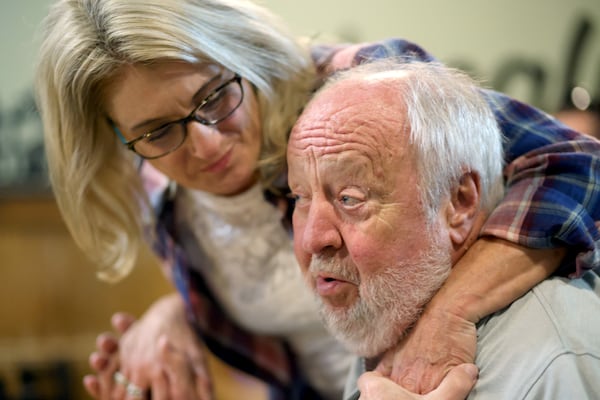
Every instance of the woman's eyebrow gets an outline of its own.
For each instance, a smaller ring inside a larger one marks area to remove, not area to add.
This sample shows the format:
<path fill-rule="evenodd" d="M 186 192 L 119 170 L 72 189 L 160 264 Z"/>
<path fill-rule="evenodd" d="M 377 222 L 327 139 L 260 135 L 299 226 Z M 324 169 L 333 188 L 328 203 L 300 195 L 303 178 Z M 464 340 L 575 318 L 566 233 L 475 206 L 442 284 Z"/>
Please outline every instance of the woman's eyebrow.
<path fill-rule="evenodd" d="M 201 99 L 199 98 L 200 94 L 205 94 L 202 92 L 205 92 L 207 87 L 208 86 L 216 80 L 221 80 L 219 79 L 223 76 L 222 72 L 220 72 L 215 75 L 199 88 L 196 92 L 192 97 L 193 101 L 196 102 L 199 100 L 204 100 L 205 96 L 211 93 L 206 93 Z"/>
<path fill-rule="evenodd" d="M 220 72 L 214 76 L 202 85 L 192 96 L 192 103 L 199 101 L 197 100 L 203 100 L 205 96 L 199 99 L 199 96 L 205 91 L 207 86 L 222 76 L 222 72 Z M 137 124 L 130 129 L 132 132 L 138 130 L 146 126 L 151 125 L 163 120 L 163 118 L 151 118 L 143 121 Z"/>

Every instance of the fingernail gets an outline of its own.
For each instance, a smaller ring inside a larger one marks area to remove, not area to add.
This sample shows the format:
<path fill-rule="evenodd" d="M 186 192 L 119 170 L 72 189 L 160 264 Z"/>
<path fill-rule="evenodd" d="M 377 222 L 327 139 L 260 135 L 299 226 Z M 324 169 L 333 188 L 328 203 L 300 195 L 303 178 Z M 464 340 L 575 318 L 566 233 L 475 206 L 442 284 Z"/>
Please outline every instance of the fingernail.
<path fill-rule="evenodd" d="M 478 377 L 478 369 L 476 365 L 474 364 L 465 364 L 464 371 L 474 380 L 476 380 Z"/>

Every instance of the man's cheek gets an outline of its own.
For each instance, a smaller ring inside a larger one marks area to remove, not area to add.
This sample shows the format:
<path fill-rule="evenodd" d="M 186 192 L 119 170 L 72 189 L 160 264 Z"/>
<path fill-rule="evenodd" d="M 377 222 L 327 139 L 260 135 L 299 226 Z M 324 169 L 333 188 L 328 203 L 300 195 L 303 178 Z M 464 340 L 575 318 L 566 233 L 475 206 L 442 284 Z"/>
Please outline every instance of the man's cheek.
<path fill-rule="evenodd" d="M 306 275 L 310 265 L 311 259 L 311 255 L 303 250 L 299 240 L 294 239 L 294 250 L 296 258 L 298 262 L 303 275 Z M 295 238 L 299 238 L 296 235 Z M 295 234 L 297 233 L 295 229 Z"/>

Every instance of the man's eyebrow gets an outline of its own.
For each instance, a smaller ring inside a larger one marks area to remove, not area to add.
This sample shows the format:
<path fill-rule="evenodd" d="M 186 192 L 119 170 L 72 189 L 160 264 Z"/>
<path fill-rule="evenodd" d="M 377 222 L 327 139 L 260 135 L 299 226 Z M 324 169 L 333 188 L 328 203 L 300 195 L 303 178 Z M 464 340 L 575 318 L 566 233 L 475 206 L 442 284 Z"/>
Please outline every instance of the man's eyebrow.
<path fill-rule="evenodd" d="M 220 72 L 214 76 L 202 85 L 192 96 L 192 102 L 196 102 L 201 94 L 205 91 L 207 86 L 208 86 L 216 80 L 222 78 L 222 73 Z M 137 124 L 131 128 L 131 131 L 135 131 L 140 129 L 146 126 L 154 124 L 159 121 L 163 120 L 163 118 L 153 118 L 145 120 Z M 169 123 L 170 122 L 166 122 L 165 125 Z M 203 100 L 204 98 L 200 99 Z"/>

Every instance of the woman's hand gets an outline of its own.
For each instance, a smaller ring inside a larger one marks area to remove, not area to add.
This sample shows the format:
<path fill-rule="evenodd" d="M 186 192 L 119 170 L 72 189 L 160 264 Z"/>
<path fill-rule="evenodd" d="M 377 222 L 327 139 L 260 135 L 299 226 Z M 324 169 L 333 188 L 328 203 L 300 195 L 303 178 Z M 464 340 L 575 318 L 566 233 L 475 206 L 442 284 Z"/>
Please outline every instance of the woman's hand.
<path fill-rule="evenodd" d="M 463 364 L 456 367 L 452 368 L 437 388 L 425 395 L 420 395 L 410 392 L 397 384 L 388 378 L 384 377 L 378 372 L 367 372 L 360 376 L 357 383 L 361 394 L 359 400 L 462 400 L 466 398 L 476 382 L 478 372 L 477 367 L 473 364 Z"/>
<path fill-rule="evenodd" d="M 159 359 L 163 368 L 163 374 L 156 379 L 152 385 L 152 400 L 209 400 L 213 398 L 212 386 L 208 374 L 205 362 L 200 369 L 200 363 L 190 362 L 189 355 L 186 351 L 175 347 L 163 336 L 159 341 L 158 345 L 159 351 Z"/>
<path fill-rule="evenodd" d="M 193 399 L 206 400 L 212 398 L 212 389 L 202 345 L 185 318 L 183 304 L 177 295 L 169 295 L 159 300 L 150 307 L 139 321 L 135 321 L 130 315 L 119 313 L 114 315 L 112 321 L 116 331 L 123 334 L 120 339 L 111 334 L 100 334 L 97 343 L 97 351 L 90 356 L 90 365 L 96 372 L 97 376 L 85 376 L 84 385 L 92 397 L 99 399 L 133 399 L 131 392 L 128 398 L 126 386 L 130 383 L 144 392 L 151 390 L 153 399 Z M 114 377 L 117 370 L 120 375 L 123 384 L 116 383 Z"/>
<path fill-rule="evenodd" d="M 116 384 L 113 377 L 118 370 L 119 363 L 118 346 L 118 338 L 109 332 L 101 333 L 97 338 L 96 343 L 97 350 L 90 355 L 89 360 L 89 365 L 96 373 L 96 375 L 86 375 L 83 380 L 83 384 L 89 395 L 95 399 L 102 400 L 107 400 L 112 399 L 111 394 L 116 389 Z"/>

